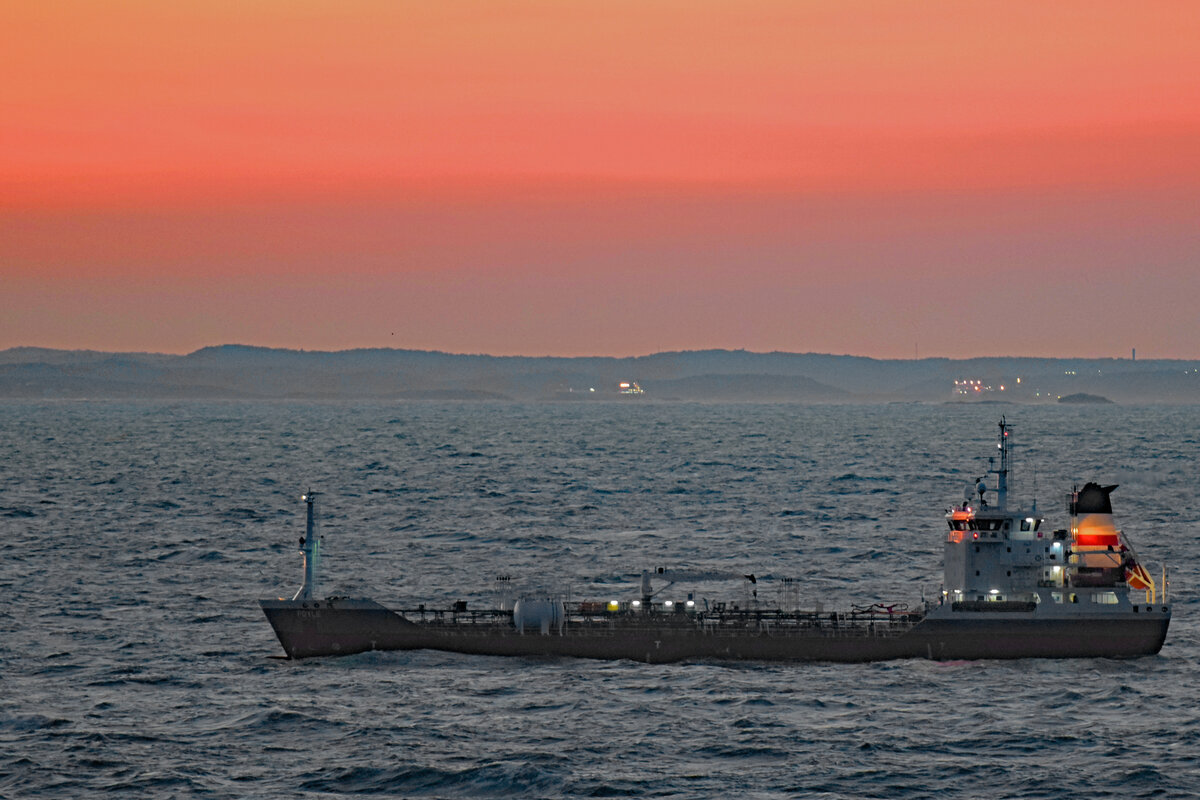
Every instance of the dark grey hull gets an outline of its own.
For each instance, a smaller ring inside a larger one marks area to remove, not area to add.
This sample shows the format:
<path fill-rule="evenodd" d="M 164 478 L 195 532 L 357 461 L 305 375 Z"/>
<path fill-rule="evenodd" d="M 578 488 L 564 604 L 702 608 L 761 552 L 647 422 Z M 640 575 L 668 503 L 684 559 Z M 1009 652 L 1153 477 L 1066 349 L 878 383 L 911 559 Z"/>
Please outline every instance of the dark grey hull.
<path fill-rule="evenodd" d="M 259 601 L 289 658 L 353 654 L 366 651 L 431 649 L 458 653 L 497 656 L 558 656 L 599 659 L 624 659 L 652 663 L 692 660 L 732 660 L 862 662 L 910 658 L 946 660 L 1023 658 L 1128 657 L 1156 654 L 1161 649 L 1169 623 L 1169 613 L 1113 614 L 1065 619 L 1036 619 L 1030 614 L 955 614 L 950 618 L 899 616 L 894 618 L 772 617 L 745 615 L 731 619 L 705 620 L 686 615 L 627 615 L 571 621 L 554 631 L 519 632 L 499 614 L 485 616 L 442 613 L 412 620 L 369 600 L 334 600 L 318 602 Z"/>
<path fill-rule="evenodd" d="M 927 619 L 914 630 L 914 641 L 919 640 L 926 650 L 920 656 L 940 660 L 1093 657 L 1130 657 L 1156 654 L 1161 650 L 1169 624 L 1169 614 L 1143 614 L 1071 619 L 1002 619 L 973 617 L 960 620 Z"/>

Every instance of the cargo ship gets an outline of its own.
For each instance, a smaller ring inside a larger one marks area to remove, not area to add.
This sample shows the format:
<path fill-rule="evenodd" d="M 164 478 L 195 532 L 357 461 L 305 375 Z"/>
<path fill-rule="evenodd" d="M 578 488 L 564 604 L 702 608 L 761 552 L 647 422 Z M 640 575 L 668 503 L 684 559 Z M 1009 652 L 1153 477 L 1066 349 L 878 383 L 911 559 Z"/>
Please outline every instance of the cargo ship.
<path fill-rule="evenodd" d="M 990 457 L 987 470 L 945 514 L 944 580 L 939 596 L 909 606 L 871 603 L 839 611 L 781 601 L 777 607 L 760 607 L 756 588 L 739 602 L 667 598 L 673 575 L 666 570 L 644 571 L 631 599 L 575 601 L 553 591 L 504 596 L 490 609 L 470 609 L 463 600 L 444 608 L 391 609 L 369 598 L 318 595 L 320 539 L 315 530 L 313 493 L 306 494 L 307 526 L 299 545 L 304 557 L 304 582 L 293 597 L 258 601 L 289 659 L 380 651 L 428 649 L 475 655 L 623 659 L 652 663 L 685 661 L 799 661 L 862 662 L 909 658 L 944 660 L 1146 656 L 1161 651 L 1171 618 L 1166 567 L 1156 582 L 1112 519 L 1111 487 L 1091 482 L 1067 494 L 1068 527 L 1050 530 L 1035 507 L 1010 507 L 1008 493 L 1011 427 L 1000 419 L 997 456 Z M 746 574 L 747 586 L 758 582 Z"/>

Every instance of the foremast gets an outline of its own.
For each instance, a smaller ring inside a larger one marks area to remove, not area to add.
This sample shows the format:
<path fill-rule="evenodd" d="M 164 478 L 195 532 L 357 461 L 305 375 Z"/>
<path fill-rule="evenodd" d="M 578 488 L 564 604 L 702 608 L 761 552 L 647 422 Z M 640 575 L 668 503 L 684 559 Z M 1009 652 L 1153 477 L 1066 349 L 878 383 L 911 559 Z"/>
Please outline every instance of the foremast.
<path fill-rule="evenodd" d="M 310 490 L 300 498 L 307 504 L 306 529 L 305 536 L 299 540 L 300 549 L 304 556 L 304 582 L 292 599 L 294 601 L 301 601 L 314 599 L 317 595 L 320 552 L 320 538 L 316 533 L 315 526 L 314 503 L 317 493 Z"/>

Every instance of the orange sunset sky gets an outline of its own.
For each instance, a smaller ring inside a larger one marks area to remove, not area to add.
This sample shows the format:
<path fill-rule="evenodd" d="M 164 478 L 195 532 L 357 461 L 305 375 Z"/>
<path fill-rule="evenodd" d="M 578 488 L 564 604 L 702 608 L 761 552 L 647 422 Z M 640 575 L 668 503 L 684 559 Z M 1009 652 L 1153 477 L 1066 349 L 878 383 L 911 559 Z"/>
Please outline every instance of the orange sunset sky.
<path fill-rule="evenodd" d="M 1200 3 L 864 1 L 508 2 L 116 1 L 8 4 L 0 16 L 0 348 L 24 345 L 179 353 L 222 342 L 313 349 L 395 347 L 525 355 L 627 355 L 709 347 L 849 353 L 879 357 L 1032 355 L 1200 358 Z"/>

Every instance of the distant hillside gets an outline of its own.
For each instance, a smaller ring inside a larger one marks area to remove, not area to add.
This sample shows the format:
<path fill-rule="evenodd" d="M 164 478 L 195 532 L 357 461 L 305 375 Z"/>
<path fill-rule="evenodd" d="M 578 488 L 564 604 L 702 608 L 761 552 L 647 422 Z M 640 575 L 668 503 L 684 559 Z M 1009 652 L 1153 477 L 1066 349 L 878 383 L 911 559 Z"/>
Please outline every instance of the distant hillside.
<path fill-rule="evenodd" d="M 798 402 L 959 401 L 1057 402 L 1060 397 L 1083 394 L 1102 396 L 1121 403 L 1200 403 L 1200 362 L 1169 360 L 987 358 L 973 359 L 882 360 L 851 356 L 716 350 L 660 353 L 641 357 L 504 357 L 390 349 L 364 349 L 332 352 L 287 350 L 237 345 L 207 347 L 186 355 L 68 351 L 26 347 L 0 351 L 0 398 L 91 399 L 182 398 L 538 401 L 622 399 L 619 383 L 638 383 L 643 391 L 639 401 Z"/>

